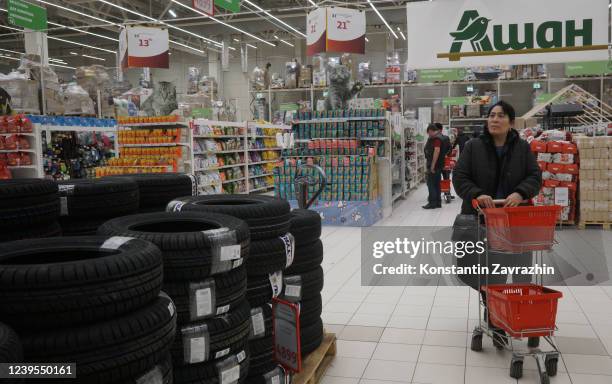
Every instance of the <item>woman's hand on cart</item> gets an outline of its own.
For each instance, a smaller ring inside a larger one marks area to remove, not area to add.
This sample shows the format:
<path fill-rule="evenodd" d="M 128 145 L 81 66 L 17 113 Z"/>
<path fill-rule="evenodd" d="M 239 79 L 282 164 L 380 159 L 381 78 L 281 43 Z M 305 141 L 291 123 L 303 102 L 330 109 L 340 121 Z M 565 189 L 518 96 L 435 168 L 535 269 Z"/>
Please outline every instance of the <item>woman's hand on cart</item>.
<path fill-rule="evenodd" d="M 487 195 L 481 195 L 472 201 L 473 208 L 494 208 L 495 206 L 494 200 L 493 200 L 491 196 Z"/>
<path fill-rule="evenodd" d="M 516 207 L 520 205 L 520 204 L 524 202 L 523 198 L 519 193 L 515 192 L 511 194 L 504 200 L 504 207 Z"/>
<path fill-rule="evenodd" d="M 520 205 L 532 205 L 532 200 L 523 200 L 522 196 L 517 193 L 513 193 L 505 199 L 494 199 L 488 195 L 481 195 L 476 198 L 472 200 L 472 205 L 474 209 L 479 210 L 484 208 L 507 207 L 516 207 Z"/>

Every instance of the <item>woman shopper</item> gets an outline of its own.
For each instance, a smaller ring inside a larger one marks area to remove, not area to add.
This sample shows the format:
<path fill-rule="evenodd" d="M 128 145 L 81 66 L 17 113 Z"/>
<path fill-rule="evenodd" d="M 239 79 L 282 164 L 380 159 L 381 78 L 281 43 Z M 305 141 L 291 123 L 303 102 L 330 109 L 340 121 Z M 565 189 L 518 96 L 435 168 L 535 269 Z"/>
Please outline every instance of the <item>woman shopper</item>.
<path fill-rule="evenodd" d="M 457 217 L 454 230 L 458 231 L 457 224 L 460 219 L 465 223 L 466 215 L 472 215 L 475 222 L 476 211 L 472 205 L 472 200 L 476 199 L 481 207 L 490 208 L 495 207 L 494 200 L 503 200 L 503 207 L 515 207 L 525 200 L 531 199 L 539 193 L 542 182 L 542 173 L 528 143 L 520 138 L 518 132 L 512 127 L 515 120 L 515 109 L 510 105 L 502 100 L 490 107 L 486 125 L 482 134 L 466 143 L 453 172 L 454 191 L 463 199 L 461 214 Z M 488 251 L 488 266 L 492 272 L 492 265 L 497 264 L 504 266 L 530 266 L 532 262 L 531 252 L 509 255 Z M 506 283 L 507 276 L 497 275 L 481 276 L 480 283 L 477 275 L 460 275 L 461 281 L 477 290 L 481 285 Z M 472 254 L 456 260 L 458 266 L 468 267 L 480 264 L 484 266 L 484 255 Z M 532 277 L 523 275 L 513 275 L 513 282 L 530 282 Z M 475 232 L 481 223 L 476 222 L 471 232 Z M 463 233 L 474 238 L 476 233 L 467 234 Z M 483 293 L 483 300 L 486 304 L 486 298 Z M 501 341 L 505 343 L 505 337 Z"/>

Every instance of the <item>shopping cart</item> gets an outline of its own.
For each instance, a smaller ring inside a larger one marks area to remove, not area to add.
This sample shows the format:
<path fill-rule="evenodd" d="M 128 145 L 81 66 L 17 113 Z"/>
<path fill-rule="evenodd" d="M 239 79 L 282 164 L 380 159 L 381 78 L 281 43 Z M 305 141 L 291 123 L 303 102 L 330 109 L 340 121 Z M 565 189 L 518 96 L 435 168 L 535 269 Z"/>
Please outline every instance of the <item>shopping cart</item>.
<path fill-rule="evenodd" d="M 482 286 L 482 275 L 478 276 L 479 292 L 485 292 L 486 302 L 480 294 L 479 321 L 472 334 L 471 349 L 475 351 L 482 351 L 483 333 L 492 338 L 494 346 L 499 350 L 506 349 L 512 352 L 510 368 L 510 376 L 517 379 L 523 376 L 523 362 L 525 357 L 534 357 L 539 371 L 541 384 L 549 384 L 550 378 L 557 374 L 557 364 L 561 355 L 553 339 L 553 334 L 556 329 L 555 325 L 558 300 L 562 297 L 562 293 L 543 286 L 543 275 L 538 273 L 535 284 L 488 284 L 488 273 Z M 485 240 L 484 265 L 479 254 L 479 265 L 489 266 L 489 250 L 508 254 L 508 258 L 517 253 L 533 252 L 536 265 L 542 265 L 544 251 L 549 251 L 555 242 L 554 235 L 555 226 L 561 210 L 561 206 L 524 206 L 504 208 L 496 206 L 503 204 L 503 200 L 494 200 L 496 208 L 480 208 L 477 200 L 473 200 L 472 204 L 479 214 L 479 219 L 484 218 L 486 236 L 482 235 L 480 225 L 478 231 L 478 238 Z M 551 346 L 552 350 L 544 351 L 539 348 L 541 337 Z M 513 340 L 519 340 L 528 337 L 527 348 L 518 344 L 516 349 Z"/>

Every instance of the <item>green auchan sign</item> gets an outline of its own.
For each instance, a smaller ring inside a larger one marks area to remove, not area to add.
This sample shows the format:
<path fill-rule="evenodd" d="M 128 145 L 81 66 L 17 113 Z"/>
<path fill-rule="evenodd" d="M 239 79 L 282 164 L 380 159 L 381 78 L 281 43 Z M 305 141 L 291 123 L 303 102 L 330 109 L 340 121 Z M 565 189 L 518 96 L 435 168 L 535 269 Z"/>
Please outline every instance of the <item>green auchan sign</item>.
<path fill-rule="evenodd" d="M 422 83 L 442 82 L 453 81 L 460 81 L 465 79 L 466 73 L 465 68 L 457 68 L 455 69 L 429 69 L 417 70 L 417 82 Z"/>
<path fill-rule="evenodd" d="M 238 13 L 240 10 L 240 0 L 214 0 L 214 4 L 219 7 L 227 10 L 234 13 Z"/>
<path fill-rule="evenodd" d="M 612 72 L 612 62 L 608 61 L 590 61 L 588 62 L 581 62 L 569 63 L 565 64 L 565 75 L 569 77 L 574 76 L 581 76 L 604 75 Z"/>
<path fill-rule="evenodd" d="M 33 30 L 47 30 L 47 12 L 45 8 L 20 0 L 8 0 L 7 4 L 8 6 L 8 20 L 10 24 Z"/>

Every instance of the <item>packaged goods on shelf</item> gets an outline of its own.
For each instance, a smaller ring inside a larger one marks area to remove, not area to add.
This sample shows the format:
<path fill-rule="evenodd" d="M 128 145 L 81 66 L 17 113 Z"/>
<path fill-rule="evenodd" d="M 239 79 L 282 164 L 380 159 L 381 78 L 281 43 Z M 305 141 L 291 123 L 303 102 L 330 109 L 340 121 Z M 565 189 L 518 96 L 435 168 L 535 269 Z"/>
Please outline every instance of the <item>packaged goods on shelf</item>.
<path fill-rule="evenodd" d="M 327 185 L 318 200 L 327 201 L 337 201 L 341 200 L 354 201 L 362 201 L 375 199 L 376 190 L 372 188 L 375 173 L 374 158 L 366 156 L 342 156 L 334 157 L 310 158 L 304 162 L 293 159 L 286 159 L 275 170 L 274 179 L 276 196 L 285 199 L 296 200 L 294 181 L 297 169 L 300 164 L 307 163 L 317 164 L 323 168 L 327 177 Z M 313 178 L 317 175 L 311 169 L 306 172 L 312 172 Z M 316 189 L 312 186 L 311 194 Z"/>
<path fill-rule="evenodd" d="M 359 63 L 358 68 L 358 81 L 365 85 L 370 85 L 372 81 L 372 77 L 371 64 L 368 60 L 368 62 L 365 62 Z"/>
<path fill-rule="evenodd" d="M 397 83 L 401 83 L 401 66 L 398 52 L 394 52 L 388 56 L 385 69 L 385 82 L 388 84 Z"/>
<path fill-rule="evenodd" d="M 179 122 L 179 115 L 167 115 L 165 116 L 119 116 L 117 119 L 118 124 L 122 125 L 143 124 L 170 123 Z"/>
<path fill-rule="evenodd" d="M 111 79 L 105 67 L 100 65 L 87 66 L 77 67 L 75 71 L 76 82 L 88 93 L 91 99 L 96 101 L 94 105 L 96 110 L 96 113 L 103 116 L 110 116 L 114 115 L 114 108 L 109 102 L 111 95 Z M 97 111 L 98 107 L 98 91 L 100 91 L 100 98 L 99 102 L 101 106 L 101 111 Z"/>
<path fill-rule="evenodd" d="M 308 65 L 309 66 L 302 66 L 300 70 L 299 79 L 299 87 L 302 88 L 308 88 L 312 85 L 313 81 L 313 71 L 312 66 Z"/>
<path fill-rule="evenodd" d="M 4 89 L 11 97 L 11 108 L 15 111 L 27 113 L 40 113 L 40 106 L 38 96 L 38 90 L 39 84 L 34 80 L 29 80 L 28 75 L 15 71 L 14 71 L 6 75 L 0 75 L 0 87 Z"/>
<path fill-rule="evenodd" d="M 612 173 L 612 162 L 609 157 L 612 152 L 612 137 L 582 137 L 575 137 L 573 141 L 577 144 L 580 160 L 580 181 L 579 185 L 580 207 L 580 222 L 585 223 L 593 222 L 604 223 L 612 222 L 612 193 L 609 193 Z"/>
<path fill-rule="evenodd" d="M 148 116 L 162 116 L 169 115 L 178 108 L 178 105 L 176 97 L 176 86 L 170 82 L 162 81 L 155 84 L 154 87 L 153 92 L 149 98 L 141 104 L 141 110 Z"/>
<path fill-rule="evenodd" d="M 86 91 L 75 82 L 67 84 L 62 90 L 62 93 L 65 104 L 64 103 L 65 108 L 64 113 L 67 115 L 94 115 L 95 113 L 94 102 Z"/>
<path fill-rule="evenodd" d="M 174 172 L 173 167 L 169 166 L 133 166 L 123 167 L 110 166 L 106 167 L 95 167 L 95 177 L 98 178 L 108 176 L 130 174 L 153 173 L 170 173 Z"/>

